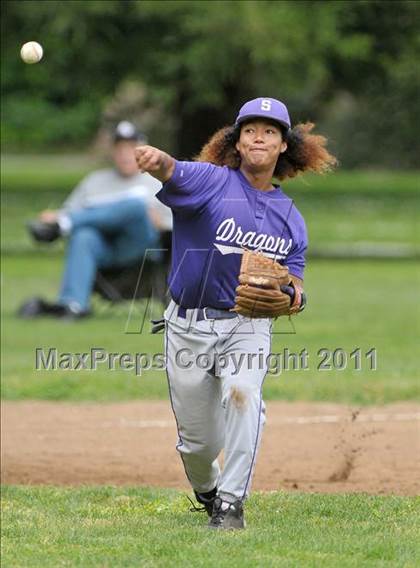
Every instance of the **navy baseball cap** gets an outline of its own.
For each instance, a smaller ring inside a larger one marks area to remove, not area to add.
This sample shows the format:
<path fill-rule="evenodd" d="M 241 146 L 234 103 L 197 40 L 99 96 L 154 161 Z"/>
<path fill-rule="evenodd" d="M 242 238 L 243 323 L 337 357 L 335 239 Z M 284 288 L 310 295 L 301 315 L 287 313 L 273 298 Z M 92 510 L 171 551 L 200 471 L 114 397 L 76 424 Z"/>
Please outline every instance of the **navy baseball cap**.
<path fill-rule="evenodd" d="M 254 118 L 266 118 L 279 123 L 287 129 L 291 129 L 291 123 L 288 111 L 286 105 L 279 100 L 267 97 L 259 97 L 245 103 L 241 108 L 235 122 L 236 126 L 247 120 Z"/>
<path fill-rule="evenodd" d="M 132 123 L 125 120 L 118 123 L 113 133 L 113 142 L 124 141 L 146 141 L 146 136 L 138 130 L 136 126 Z"/>

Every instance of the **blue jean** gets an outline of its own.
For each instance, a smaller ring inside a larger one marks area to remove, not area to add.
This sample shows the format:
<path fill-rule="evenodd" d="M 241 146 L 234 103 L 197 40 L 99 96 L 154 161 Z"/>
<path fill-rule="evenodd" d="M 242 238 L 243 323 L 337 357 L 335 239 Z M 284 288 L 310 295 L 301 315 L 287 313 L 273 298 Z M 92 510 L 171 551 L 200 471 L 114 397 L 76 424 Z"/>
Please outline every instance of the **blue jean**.
<path fill-rule="evenodd" d="M 64 273 L 58 303 L 65 305 L 76 302 L 82 310 L 88 309 L 91 295 L 98 268 L 122 267 L 142 257 L 147 249 L 158 247 L 158 233 L 150 221 L 145 203 L 138 199 L 126 199 L 115 203 L 82 209 L 69 213 L 72 226 L 67 248 Z"/>

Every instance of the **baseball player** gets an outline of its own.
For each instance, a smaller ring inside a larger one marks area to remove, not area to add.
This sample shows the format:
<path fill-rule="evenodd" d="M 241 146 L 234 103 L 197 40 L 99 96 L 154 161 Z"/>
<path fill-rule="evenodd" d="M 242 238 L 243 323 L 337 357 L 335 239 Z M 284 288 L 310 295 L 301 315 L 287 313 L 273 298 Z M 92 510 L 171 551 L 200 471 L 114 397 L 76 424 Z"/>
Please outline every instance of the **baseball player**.
<path fill-rule="evenodd" d="M 272 318 L 296 313 L 304 307 L 303 280 L 307 235 L 304 220 L 292 201 L 273 180 L 292 177 L 304 171 L 325 172 L 335 164 L 335 159 L 325 148 L 326 138 L 311 133 L 313 124 L 301 124 L 292 129 L 287 107 L 278 100 L 266 97 L 252 100 L 242 106 L 234 124 L 215 133 L 194 162 L 177 160 L 157 148 L 145 145 L 136 149 L 136 159 L 140 169 L 151 174 L 164 184 L 157 198 L 172 209 L 174 219 L 171 272 L 169 286 L 172 300 L 165 312 L 165 345 L 169 391 L 179 435 L 177 448 L 197 500 L 209 514 L 209 527 L 223 529 L 241 528 L 245 526 L 243 504 L 248 496 L 265 419 L 262 391 L 271 345 Z M 217 457 L 224 449 L 224 466 L 221 472 Z"/>

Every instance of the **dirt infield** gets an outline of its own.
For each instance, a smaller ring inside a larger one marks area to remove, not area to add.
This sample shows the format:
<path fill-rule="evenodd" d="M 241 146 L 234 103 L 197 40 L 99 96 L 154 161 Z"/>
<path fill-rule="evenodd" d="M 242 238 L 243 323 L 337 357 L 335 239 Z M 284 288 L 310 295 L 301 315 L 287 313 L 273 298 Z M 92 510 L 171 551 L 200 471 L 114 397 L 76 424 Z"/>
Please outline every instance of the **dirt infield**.
<path fill-rule="evenodd" d="M 36 402 L 6 402 L 2 404 L 2 482 L 10 484 L 109 484 L 116 485 L 125 484 L 188 488 L 182 466 L 175 449 L 177 435 L 174 419 L 168 402 L 139 401 L 119 404 L 79 404 Z M 295 490 L 317 492 L 366 492 L 374 494 L 389 494 L 412 495 L 420 493 L 420 406 L 408 402 L 379 407 L 352 408 L 338 404 L 268 402 L 267 407 L 267 422 L 256 470 L 254 490 Z"/>

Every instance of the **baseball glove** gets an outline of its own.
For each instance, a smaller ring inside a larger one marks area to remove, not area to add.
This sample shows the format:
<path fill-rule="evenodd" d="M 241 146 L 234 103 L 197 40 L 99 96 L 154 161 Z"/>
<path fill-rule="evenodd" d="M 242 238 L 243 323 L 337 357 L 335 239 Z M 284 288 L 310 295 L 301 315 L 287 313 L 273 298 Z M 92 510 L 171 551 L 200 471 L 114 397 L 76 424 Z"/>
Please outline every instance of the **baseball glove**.
<path fill-rule="evenodd" d="M 300 296 L 289 275 L 288 268 L 265 256 L 259 251 L 244 250 L 240 270 L 239 281 L 240 285 L 236 289 L 235 305 L 232 310 L 246 317 L 261 318 L 267 317 L 274 318 L 299 312 Z"/>

